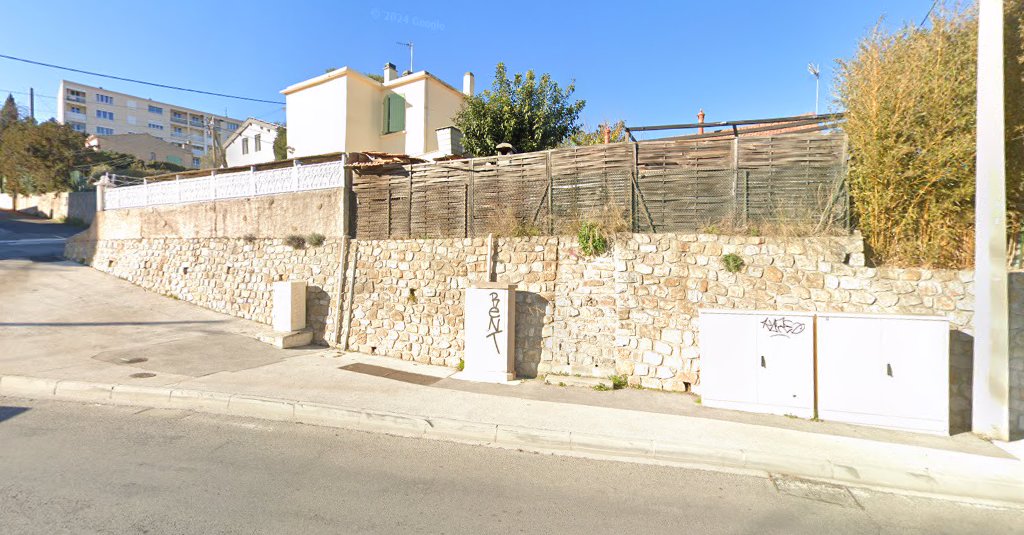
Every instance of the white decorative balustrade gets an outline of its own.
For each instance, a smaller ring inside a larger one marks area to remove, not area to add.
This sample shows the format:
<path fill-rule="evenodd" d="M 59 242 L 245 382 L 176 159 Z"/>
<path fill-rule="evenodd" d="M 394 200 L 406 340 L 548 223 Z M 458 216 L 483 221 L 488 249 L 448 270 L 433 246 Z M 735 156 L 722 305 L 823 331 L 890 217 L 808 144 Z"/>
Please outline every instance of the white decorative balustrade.
<path fill-rule="evenodd" d="M 209 201 L 214 200 L 344 187 L 344 159 L 337 161 L 287 167 L 259 171 L 253 170 L 218 174 L 214 171 L 210 176 L 191 178 L 118 187 L 108 186 L 102 190 L 103 199 L 100 205 L 106 210 Z"/>

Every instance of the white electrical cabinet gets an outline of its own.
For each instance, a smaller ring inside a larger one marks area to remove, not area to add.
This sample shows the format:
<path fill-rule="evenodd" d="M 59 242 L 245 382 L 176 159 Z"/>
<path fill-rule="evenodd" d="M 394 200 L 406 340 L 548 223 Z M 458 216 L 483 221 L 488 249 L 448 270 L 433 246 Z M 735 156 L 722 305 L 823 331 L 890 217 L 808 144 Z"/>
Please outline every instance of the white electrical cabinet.
<path fill-rule="evenodd" d="M 822 314 L 817 317 L 818 416 L 822 419 L 911 431 L 944 434 L 949 433 L 949 327 L 946 318 L 926 316 L 892 316 L 872 314 Z"/>
<path fill-rule="evenodd" d="M 788 415 L 810 418 L 814 416 L 814 314 L 797 312 L 720 310 L 700 310 L 701 398 L 704 406 L 765 413 Z"/>

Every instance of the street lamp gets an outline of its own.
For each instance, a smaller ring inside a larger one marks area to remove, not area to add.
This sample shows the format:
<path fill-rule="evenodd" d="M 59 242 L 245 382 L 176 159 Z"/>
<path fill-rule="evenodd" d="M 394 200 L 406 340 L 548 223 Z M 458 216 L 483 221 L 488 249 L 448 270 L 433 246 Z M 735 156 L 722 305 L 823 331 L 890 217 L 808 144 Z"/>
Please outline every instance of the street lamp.
<path fill-rule="evenodd" d="M 819 108 L 818 104 L 819 100 L 819 90 L 820 74 L 820 70 L 819 66 L 812 63 L 808 63 L 807 69 L 810 74 L 815 77 L 816 82 L 815 87 L 815 115 L 818 115 Z"/>

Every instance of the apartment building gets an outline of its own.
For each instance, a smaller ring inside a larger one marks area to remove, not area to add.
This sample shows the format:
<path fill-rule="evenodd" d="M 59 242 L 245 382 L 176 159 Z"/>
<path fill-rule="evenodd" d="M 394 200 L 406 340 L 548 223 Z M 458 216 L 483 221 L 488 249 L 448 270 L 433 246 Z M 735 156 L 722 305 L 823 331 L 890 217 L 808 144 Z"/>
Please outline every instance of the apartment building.
<path fill-rule="evenodd" d="M 207 152 L 214 143 L 213 135 L 214 131 L 222 143 L 238 129 L 243 121 L 172 104 L 69 81 L 62 79 L 58 94 L 57 119 L 60 123 L 70 125 L 74 130 L 92 135 L 148 134 L 179 146 L 188 151 L 192 156 L 192 167 L 199 167 L 199 158 Z M 213 131 L 208 128 L 208 124 L 212 119 Z"/>

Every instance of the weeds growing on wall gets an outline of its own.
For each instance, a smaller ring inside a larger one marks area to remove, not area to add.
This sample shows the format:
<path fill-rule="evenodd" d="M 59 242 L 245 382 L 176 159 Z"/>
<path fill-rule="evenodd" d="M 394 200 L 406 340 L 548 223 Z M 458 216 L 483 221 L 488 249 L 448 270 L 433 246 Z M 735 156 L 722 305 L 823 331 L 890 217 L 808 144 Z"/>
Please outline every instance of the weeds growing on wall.
<path fill-rule="evenodd" d="M 311 246 L 315 247 L 319 247 L 325 243 L 326 238 L 323 234 L 314 232 L 305 237 L 306 243 Z"/>
<path fill-rule="evenodd" d="M 958 268 L 972 265 L 973 255 L 975 162 L 977 29 L 976 9 L 961 11 L 940 9 L 922 29 L 910 24 L 892 35 L 877 29 L 861 41 L 855 58 L 839 62 L 838 101 L 846 110 L 846 124 L 851 158 L 848 177 L 857 223 L 877 261 L 892 264 Z M 1020 232 L 1024 199 L 1024 125 L 1024 58 L 1022 26 L 1024 19 L 1024 0 L 1005 1 L 1006 16 L 1007 192 L 1011 234 Z"/>
<path fill-rule="evenodd" d="M 577 234 L 578 242 L 581 253 L 586 256 L 598 256 L 604 253 L 608 247 L 608 239 L 597 224 L 592 222 L 587 221 L 580 224 Z"/>
<path fill-rule="evenodd" d="M 306 240 L 303 236 L 299 235 L 289 235 L 284 239 L 284 243 L 293 249 L 304 249 L 306 246 Z"/>
<path fill-rule="evenodd" d="M 727 271 L 731 273 L 736 273 L 743 269 L 745 264 L 743 259 L 740 256 L 730 253 L 722 256 L 723 263 Z"/>

